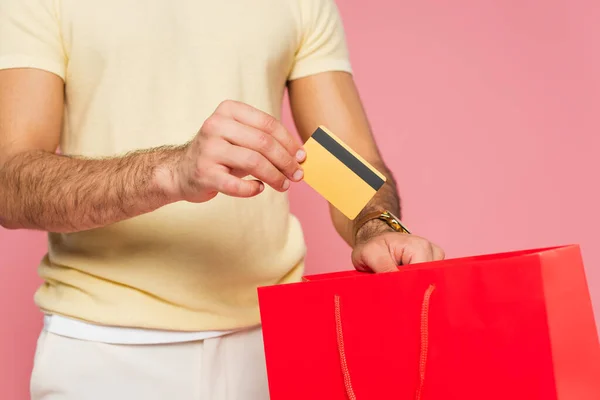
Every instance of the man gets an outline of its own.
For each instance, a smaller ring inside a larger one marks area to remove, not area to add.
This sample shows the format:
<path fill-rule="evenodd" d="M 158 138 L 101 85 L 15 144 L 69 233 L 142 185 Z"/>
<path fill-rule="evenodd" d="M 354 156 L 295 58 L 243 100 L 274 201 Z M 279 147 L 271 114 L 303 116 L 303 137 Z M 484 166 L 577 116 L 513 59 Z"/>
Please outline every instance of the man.
<path fill-rule="evenodd" d="M 352 261 L 358 270 L 391 271 L 400 265 L 444 258 L 442 250 L 423 238 L 395 232 L 383 220 L 363 217 L 386 210 L 399 214 L 399 201 L 393 178 L 380 157 L 353 81 L 341 22 L 333 0 L 136 1 L 132 0 L 0 0 L 0 221 L 5 228 L 49 231 L 49 250 L 38 270 L 44 281 L 34 298 L 45 315 L 45 327 L 38 342 L 31 387 L 36 399 L 268 399 L 256 290 L 258 286 L 298 281 L 302 275 L 305 247 L 300 224 L 289 212 L 286 191 L 302 178 L 302 164 L 307 154 L 278 120 L 284 91 L 288 87 L 295 122 L 303 141 L 322 123 L 390 178 L 355 222 L 331 208 L 331 216 L 337 232 L 353 247 Z"/>

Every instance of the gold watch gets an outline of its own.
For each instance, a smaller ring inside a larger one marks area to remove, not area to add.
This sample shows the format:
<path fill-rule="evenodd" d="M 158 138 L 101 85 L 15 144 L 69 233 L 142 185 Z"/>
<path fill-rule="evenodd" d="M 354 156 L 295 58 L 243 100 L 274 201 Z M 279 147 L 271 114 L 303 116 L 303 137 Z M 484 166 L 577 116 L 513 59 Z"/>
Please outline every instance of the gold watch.
<path fill-rule="evenodd" d="M 410 234 L 410 232 L 406 227 L 400 220 L 400 219 L 388 210 L 381 211 L 376 211 L 370 212 L 360 218 L 354 225 L 354 233 L 353 237 L 355 238 L 359 230 L 368 222 L 372 220 L 378 219 L 383 221 L 390 227 L 395 231 L 403 233 Z"/>

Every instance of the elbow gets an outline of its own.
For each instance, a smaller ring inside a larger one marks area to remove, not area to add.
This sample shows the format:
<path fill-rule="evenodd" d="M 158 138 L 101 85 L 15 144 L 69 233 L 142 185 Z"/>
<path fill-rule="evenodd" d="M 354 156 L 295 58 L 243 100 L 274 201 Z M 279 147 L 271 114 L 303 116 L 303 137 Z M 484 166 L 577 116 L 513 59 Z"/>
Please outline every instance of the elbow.
<path fill-rule="evenodd" d="M 1 189 L 0 190 L 0 227 L 9 230 L 14 230 L 22 228 L 21 224 L 19 224 L 15 219 L 13 215 L 12 217 L 7 203 L 7 199 L 8 195 Z"/>
<path fill-rule="evenodd" d="M 6 174 L 7 164 L 11 159 L 10 155 L 6 154 L 0 154 L 0 227 L 9 230 L 15 230 L 23 227 L 15 220 L 13 213 L 10 210 L 10 200 L 14 195 L 10 189 L 10 186 L 7 182 L 7 172 Z"/>
<path fill-rule="evenodd" d="M 0 227 L 1 227 L 8 230 L 14 230 L 19 229 L 22 227 L 20 225 L 15 222 L 8 219 L 3 218 L 5 217 L 0 216 Z"/>
<path fill-rule="evenodd" d="M 9 230 L 14 230 L 22 228 L 22 227 L 15 219 L 10 216 L 10 212 L 7 211 L 6 205 L 0 197 L 0 227 Z"/>

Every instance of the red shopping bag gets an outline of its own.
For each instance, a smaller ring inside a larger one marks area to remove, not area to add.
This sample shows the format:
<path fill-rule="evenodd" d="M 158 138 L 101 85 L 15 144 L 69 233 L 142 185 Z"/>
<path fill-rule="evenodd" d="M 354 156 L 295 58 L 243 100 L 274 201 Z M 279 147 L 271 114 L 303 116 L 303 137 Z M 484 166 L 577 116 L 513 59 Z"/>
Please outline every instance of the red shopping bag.
<path fill-rule="evenodd" d="M 381 400 L 386 399 L 459 400 L 600 400 L 600 345 L 580 252 L 576 245 L 456 259 L 405 267 L 397 272 L 382 274 L 347 272 L 308 277 L 306 282 L 259 288 L 259 294 L 271 400 L 319 399 L 334 400 Z"/>

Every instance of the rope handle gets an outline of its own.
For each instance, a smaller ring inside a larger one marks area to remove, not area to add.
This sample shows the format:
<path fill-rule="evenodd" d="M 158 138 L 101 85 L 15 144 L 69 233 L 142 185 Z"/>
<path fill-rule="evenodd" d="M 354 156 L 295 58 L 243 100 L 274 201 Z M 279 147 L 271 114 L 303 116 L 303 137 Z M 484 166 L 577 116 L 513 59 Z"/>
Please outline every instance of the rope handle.
<path fill-rule="evenodd" d="M 425 382 L 425 375 L 428 357 L 429 337 L 429 316 L 431 296 L 436 287 L 432 284 L 427 289 L 424 294 L 421 310 L 420 333 L 421 342 L 420 345 L 419 371 L 419 385 L 415 394 L 415 400 L 421 400 Z M 339 294 L 334 296 L 337 343 L 346 394 L 349 400 L 357 400 L 353 387 L 350 371 L 348 366 L 344 340 L 341 312 L 341 303 Z"/>
<path fill-rule="evenodd" d="M 356 400 L 356 397 L 354 393 L 349 370 L 347 365 L 347 361 L 345 351 L 343 332 L 341 317 L 340 297 L 337 294 L 335 297 L 335 313 L 336 325 L 337 341 L 341 364 L 345 387 L 348 399 L 351 400 Z"/>

